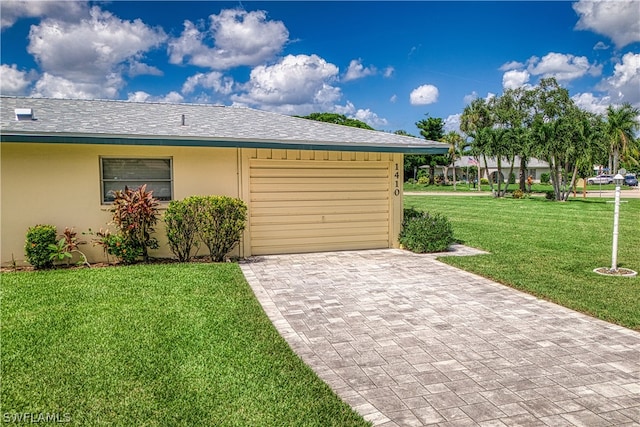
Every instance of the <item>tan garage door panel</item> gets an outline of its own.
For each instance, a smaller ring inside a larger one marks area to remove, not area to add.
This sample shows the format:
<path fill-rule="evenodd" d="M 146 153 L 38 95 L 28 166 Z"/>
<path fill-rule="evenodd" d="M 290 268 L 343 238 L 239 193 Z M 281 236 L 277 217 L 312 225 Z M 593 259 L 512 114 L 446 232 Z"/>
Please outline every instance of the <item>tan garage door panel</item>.
<path fill-rule="evenodd" d="M 384 248 L 389 246 L 389 167 L 387 162 L 296 161 L 278 160 L 252 160 L 250 164 L 250 194 L 251 254 L 267 254 L 356 249 Z"/>

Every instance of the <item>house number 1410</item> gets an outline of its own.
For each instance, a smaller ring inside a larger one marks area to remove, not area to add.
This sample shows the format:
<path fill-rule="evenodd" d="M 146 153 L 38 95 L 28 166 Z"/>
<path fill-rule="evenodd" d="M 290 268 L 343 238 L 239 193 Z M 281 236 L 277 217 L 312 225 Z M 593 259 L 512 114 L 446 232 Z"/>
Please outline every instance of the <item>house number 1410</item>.
<path fill-rule="evenodd" d="M 395 166 L 395 170 L 394 177 L 395 178 L 394 183 L 395 183 L 394 194 L 395 196 L 399 196 L 400 195 L 399 180 L 400 175 L 399 170 L 399 166 L 396 162 Z"/>

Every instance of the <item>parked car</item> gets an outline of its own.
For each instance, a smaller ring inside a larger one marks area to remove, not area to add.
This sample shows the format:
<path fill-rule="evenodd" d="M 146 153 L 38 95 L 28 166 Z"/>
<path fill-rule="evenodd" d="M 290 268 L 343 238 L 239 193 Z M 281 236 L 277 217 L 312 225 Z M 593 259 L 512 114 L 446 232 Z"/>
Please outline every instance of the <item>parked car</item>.
<path fill-rule="evenodd" d="M 629 186 L 638 186 L 638 180 L 634 174 L 626 174 L 624 177 L 624 179 L 623 184 Z"/>
<path fill-rule="evenodd" d="M 593 177 L 587 179 L 587 184 L 591 185 L 598 184 L 611 184 L 614 182 L 613 177 L 613 175 L 605 174 L 600 174 L 599 176 Z"/>

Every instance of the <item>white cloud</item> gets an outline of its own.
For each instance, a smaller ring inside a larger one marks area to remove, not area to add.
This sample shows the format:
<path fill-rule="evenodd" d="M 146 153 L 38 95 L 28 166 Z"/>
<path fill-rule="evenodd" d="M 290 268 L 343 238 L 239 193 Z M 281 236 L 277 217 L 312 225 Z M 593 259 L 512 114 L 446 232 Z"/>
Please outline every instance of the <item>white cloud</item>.
<path fill-rule="evenodd" d="M 364 67 L 360 59 L 353 59 L 350 63 L 345 75 L 342 80 L 345 82 L 362 78 L 373 75 L 377 72 L 376 68 L 372 66 L 370 67 Z"/>
<path fill-rule="evenodd" d="M 98 97 L 115 98 L 123 85 L 122 73 L 127 72 L 134 76 L 141 73 L 159 74 L 160 70 L 142 63 L 144 53 L 160 45 L 167 38 L 162 29 L 150 28 L 140 20 L 124 21 L 108 12 L 94 6 L 90 11 L 90 17 L 71 23 L 46 18 L 38 25 L 30 26 L 28 52 L 32 54 L 44 72 L 43 78 L 36 84 L 36 94 L 66 94 L 83 98 Z"/>
<path fill-rule="evenodd" d="M 341 96 L 341 90 L 333 85 L 339 73 L 339 68 L 316 55 L 288 55 L 272 66 L 261 65 L 251 70 L 250 79 L 243 87 L 244 93 L 232 95 L 231 99 L 241 105 L 256 105 L 266 109 L 282 112 L 308 111 L 312 112 L 315 106 L 326 108 L 337 101 Z"/>
<path fill-rule="evenodd" d="M 393 95 L 392 95 L 389 101 L 392 103 L 396 103 L 397 102 L 397 98 L 398 98 L 396 94 L 395 94 Z"/>
<path fill-rule="evenodd" d="M 2 64 L 0 67 L 0 94 L 5 95 L 25 95 L 29 87 L 33 81 L 34 77 L 32 72 L 21 71 L 17 69 L 17 65 L 15 64 L 10 65 Z"/>
<path fill-rule="evenodd" d="M 128 76 L 133 77 L 140 75 L 147 75 L 162 76 L 163 72 L 155 66 L 151 66 L 134 60 L 133 59 L 129 65 Z"/>
<path fill-rule="evenodd" d="M 166 95 L 162 96 L 153 96 L 147 92 L 141 91 L 134 92 L 128 93 L 127 101 L 134 102 L 150 102 L 173 103 L 180 103 L 184 101 L 183 96 L 173 90 Z"/>
<path fill-rule="evenodd" d="M 447 132 L 453 131 L 460 132 L 460 121 L 461 113 L 457 113 L 459 114 L 449 115 L 444 121 L 443 131 Z"/>
<path fill-rule="evenodd" d="M 208 73 L 198 73 L 188 78 L 182 86 L 182 93 L 187 94 L 194 92 L 195 88 L 199 86 L 203 88 L 212 90 L 217 93 L 227 95 L 231 93 L 234 85 L 234 81 L 232 77 L 224 76 L 221 72 L 213 71 Z"/>
<path fill-rule="evenodd" d="M 598 97 L 591 93 L 581 93 L 571 97 L 577 106 L 584 110 L 592 112 L 598 114 L 606 114 L 607 105 L 608 107 L 611 103 L 611 99 L 607 96 L 603 97 Z"/>
<path fill-rule="evenodd" d="M 439 93 L 438 88 L 432 85 L 427 85 L 420 86 L 412 91 L 410 95 L 410 101 L 411 105 L 425 105 L 434 103 L 437 101 Z"/>
<path fill-rule="evenodd" d="M 289 36 L 288 30 L 281 21 L 268 21 L 264 11 L 256 11 L 248 12 L 236 9 L 221 10 L 219 15 L 210 15 L 210 29 L 206 32 L 202 32 L 190 21 L 184 21 L 184 30 L 179 38 L 174 39 L 169 42 L 169 61 L 174 64 L 180 64 L 184 62 L 198 66 L 222 70 L 244 65 L 249 66 L 254 66 L 272 58 L 281 51 Z"/>
<path fill-rule="evenodd" d="M 525 65 L 520 62 L 516 61 L 511 61 L 502 65 L 499 69 L 499 70 L 504 71 L 508 71 L 516 69 L 520 69 L 524 67 L 524 66 Z"/>
<path fill-rule="evenodd" d="M 622 61 L 614 66 L 614 75 L 602 81 L 598 87 L 598 89 L 607 91 L 612 100 L 616 102 L 628 102 L 635 105 L 640 104 L 640 53 L 633 53 L 629 52 L 622 57 Z"/>
<path fill-rule="evenodd" d="M 2 0 L 0 3 L 0 27 L 3 29 L 10 27 L 18 20 L 25 17 L 32 18 L 50 18 L 61 21 L 71 22 L 87 16 L 89 8 L 87 2 L 65 1 L 26 1 Z"/>
<path fill-rule="evenodd" d="M 467 105 L 469 104 L 478 97 L 478 93 L 475 91 L 473 91 L 473 92 L 469 94 L 464 96 L 463 101 L 465 105 Z"/>
<path fill-rule="evenodd" d="M 59 98 L 90 99 L 109 99 L 116 98 L 118 94 L 118 90 L 124 85 L 121 76 L 115 73 L 105 77 L 102 82 L 84 82 L 74 81 L 45 72 L 36 83 L 31 95 L 36 97 Z"/>
<path fill-rule="evenodd" d="M 599 41 L 594 45 L 593 49 L 596 50 L 605 50 L 609 49 L 609 45 L 608 45 L 601 41 Z"/>
<path fill-rule="evenodd" d="M 504 73 L 502 83 L 504 89 L 516 89 L 521 87 L 528 86 L 530 75 L 528 71 L 524 70 L 511 70 Z"/>
<path fill-rule="evenodd" d="M 337 105 L 332 109 L 332 113 L 333 112 L 344 115 L 350 118 L 356 119 L 366 123 L 372 127 L 377 128 L 382 127 L 388 125 L 388 121 L 384 118 L 380 117 L 374 112 L 369 109 L 356 109 L 354 105 L 351 101 L 347 101 L 347 104 L 343 106 Z"/>
<path fill-rule="evenodd" d="M 395 71 L 395 68 L 391 66 L 389 66 L 383 71 L 383 75 L 385 78 L 389 78 L 392 77 Z"/>
<path fill-rule="evenodd" d="M 640 41 L 640 5 L 637 0 L 581 0 L 573 4 L 573 8 L 580 17 L 575 27 L 577 30 L 589 30 L 605 36 L 609 38 L 620 48 L 632 43 Z"/>
<path fill-rule="evenodd" d="M 575 56 L 571 54 L 563 54 L 552 52 L 546 55 L 541 59 L 535 56 L 531 57 L 528 61 L 528 66 L 527 70 L 533 75 L 541 75 L 544 77 L 553 77 L 560 82 L 565 82 L 573 80 L 583 76 L 587 73 L 594 76 L 600 75 L 602 71 L 602 67 L 595 64 L 590 64 L 588 58 L 581 56 Z"/>

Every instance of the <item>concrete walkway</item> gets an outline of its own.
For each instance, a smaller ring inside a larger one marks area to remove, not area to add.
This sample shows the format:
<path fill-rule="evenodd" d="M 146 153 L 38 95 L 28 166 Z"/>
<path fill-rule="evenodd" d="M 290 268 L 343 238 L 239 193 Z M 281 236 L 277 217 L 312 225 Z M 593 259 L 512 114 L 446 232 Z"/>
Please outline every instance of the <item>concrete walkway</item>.
<path fill-rule="evenodd" d="M 640 426 L 640 334 L 549 303 L 439 262 L 431 255 L 418 255 L 399 250 L 378 250 L 256 257 L 240 265 L 242 270 L 271 320 L 293 349 L 346 402 L 375 425 L 390 426 L 438 425 L 443 426 Z"/>

